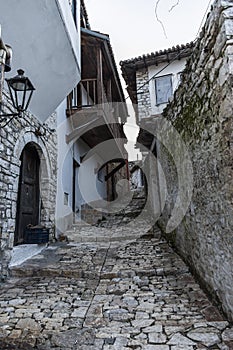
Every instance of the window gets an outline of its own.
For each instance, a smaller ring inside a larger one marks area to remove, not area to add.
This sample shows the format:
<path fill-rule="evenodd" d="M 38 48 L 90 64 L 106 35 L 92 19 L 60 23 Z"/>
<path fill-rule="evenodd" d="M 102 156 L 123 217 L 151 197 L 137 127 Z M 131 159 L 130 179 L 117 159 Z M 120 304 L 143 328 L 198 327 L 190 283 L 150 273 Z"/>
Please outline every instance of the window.
<path fill-rule="evenodd" d="M 156 99 L 156 103 L 157 105 L 165 103 L 167 103 L 172 95 L 172 75 L 168 75 L 156 78 L 155 79 L 155 83 Z"/>
<path fill-rule="evenodd" d="M 69 194 L 66 192 L 64 192 L 64 205 L 68 206 L 69 202 Z"/>

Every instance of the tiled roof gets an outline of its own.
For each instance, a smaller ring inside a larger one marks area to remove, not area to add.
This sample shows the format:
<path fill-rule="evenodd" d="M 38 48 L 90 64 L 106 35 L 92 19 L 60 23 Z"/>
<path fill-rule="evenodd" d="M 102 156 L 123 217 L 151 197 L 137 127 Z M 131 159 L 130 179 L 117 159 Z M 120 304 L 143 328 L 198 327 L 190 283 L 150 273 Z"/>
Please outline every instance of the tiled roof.
<path fill-rule="evenodd" d="M 170 60 L 170 55 L 174 56 L 174 54 L 179 54 L 180 52 L 181 57 L 184 57 L 190 54 L 190 49 L 192 49 L 194 45 L 194 42 L 191 42 L 184 45 L 178 45 L 167 49 L 161 50 L 140 56 L 130 59 L 119 62 L 121 66 L 129 64 L 136 64 L 141 62 L 146 63 L 153 62 L 162 58 L 162 57 L 168 60 Z"/>
<path fill-rule="evenodd" d="M 122 75 L 127 85 L 127 90 L 130 97 L 132 101 L 135 106 L 137 103 L 137 95 L 136 78 L 136 74 L 137 70 L 143 69 L 154 65 L 158 65 L 164 63 L 169 63 L 173 61 L 183 59 L 187 59 L 191 55 L 194 46 L 194 42 L 191 42 L 185 45 L 178 45 L 174 47 L 163 50 L 157 51 L 153 53 L 126 60 L 120 62 L 121 69 L 122 71 Z"/>
<path fill-rule="evenodd" d="M 85 19 L 85 24 L 84 24 L 86 28 L 91 29 L 91 27 L 89 21 L 87 12 L 84 0 L 81 0 L 81 11 L 80 15 L 82 18 L 82 15 Z"/>

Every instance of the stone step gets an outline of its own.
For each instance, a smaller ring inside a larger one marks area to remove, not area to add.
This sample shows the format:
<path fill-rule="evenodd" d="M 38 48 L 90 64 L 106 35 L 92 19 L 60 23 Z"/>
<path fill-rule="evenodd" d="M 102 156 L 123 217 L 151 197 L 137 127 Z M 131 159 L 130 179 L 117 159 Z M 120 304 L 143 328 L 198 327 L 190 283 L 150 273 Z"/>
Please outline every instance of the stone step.
<path fill-rule="evenodd" d="M 134 240 L 138 238 L 139 238 L 132 234 L 133 235 L 126 235 L 109 237 L 103 236 L 85 236 L 77 235 L 73 234 L 68 236 L 68 241 L 72 243 L 92 243 L 97 242 L 101 243 L 120 242 Z"/>

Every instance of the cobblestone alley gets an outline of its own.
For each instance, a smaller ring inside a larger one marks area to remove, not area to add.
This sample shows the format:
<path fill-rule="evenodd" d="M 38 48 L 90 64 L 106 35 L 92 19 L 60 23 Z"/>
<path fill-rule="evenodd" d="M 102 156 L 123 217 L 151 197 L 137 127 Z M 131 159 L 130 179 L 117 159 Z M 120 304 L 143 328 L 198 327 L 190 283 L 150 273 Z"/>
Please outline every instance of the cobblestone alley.
<path fill-rule="evenodd" d="M 1 307 L 0 324 L 1 349 L 38 349 L 42 350 L 57 349 L 108 350 L 138 349 L 147 350 L 180 350 L 203 349 L 222 350 L 233 349 L 233 328 L 209 300 L 190 273 L 188 268 L 161 236 L 160 230 L 156 229 L 153 235 L 149 233 L 149 226 L 143 221 L 135 227 L 123 222 L 108 224 L 103 227 L 91 227 L 87 225 L 79 228 L 79 235 L 83 242 L 57 243 L 51 244 L 39 254 L 17 267 L 12 268 L 12 277 L 2 284 L 0 290 L 0 303 Z"/>

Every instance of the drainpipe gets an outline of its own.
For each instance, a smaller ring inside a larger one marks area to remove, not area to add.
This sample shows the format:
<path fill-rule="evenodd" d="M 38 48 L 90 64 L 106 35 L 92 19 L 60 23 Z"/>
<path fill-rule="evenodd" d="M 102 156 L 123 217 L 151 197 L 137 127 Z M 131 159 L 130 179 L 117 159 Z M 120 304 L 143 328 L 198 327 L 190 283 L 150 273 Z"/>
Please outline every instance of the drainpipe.
<path fill-rule="evenodd" d="M 12 50 L 10 46 L 5 44 L 4 43 L 1 37 L 1 24 L 0 27 L 0 113 L 2 109 L 2 99 L 4 80 L 5 72 L 9 72 L 11 70 L 10 63 L 12 55 Z"/>

